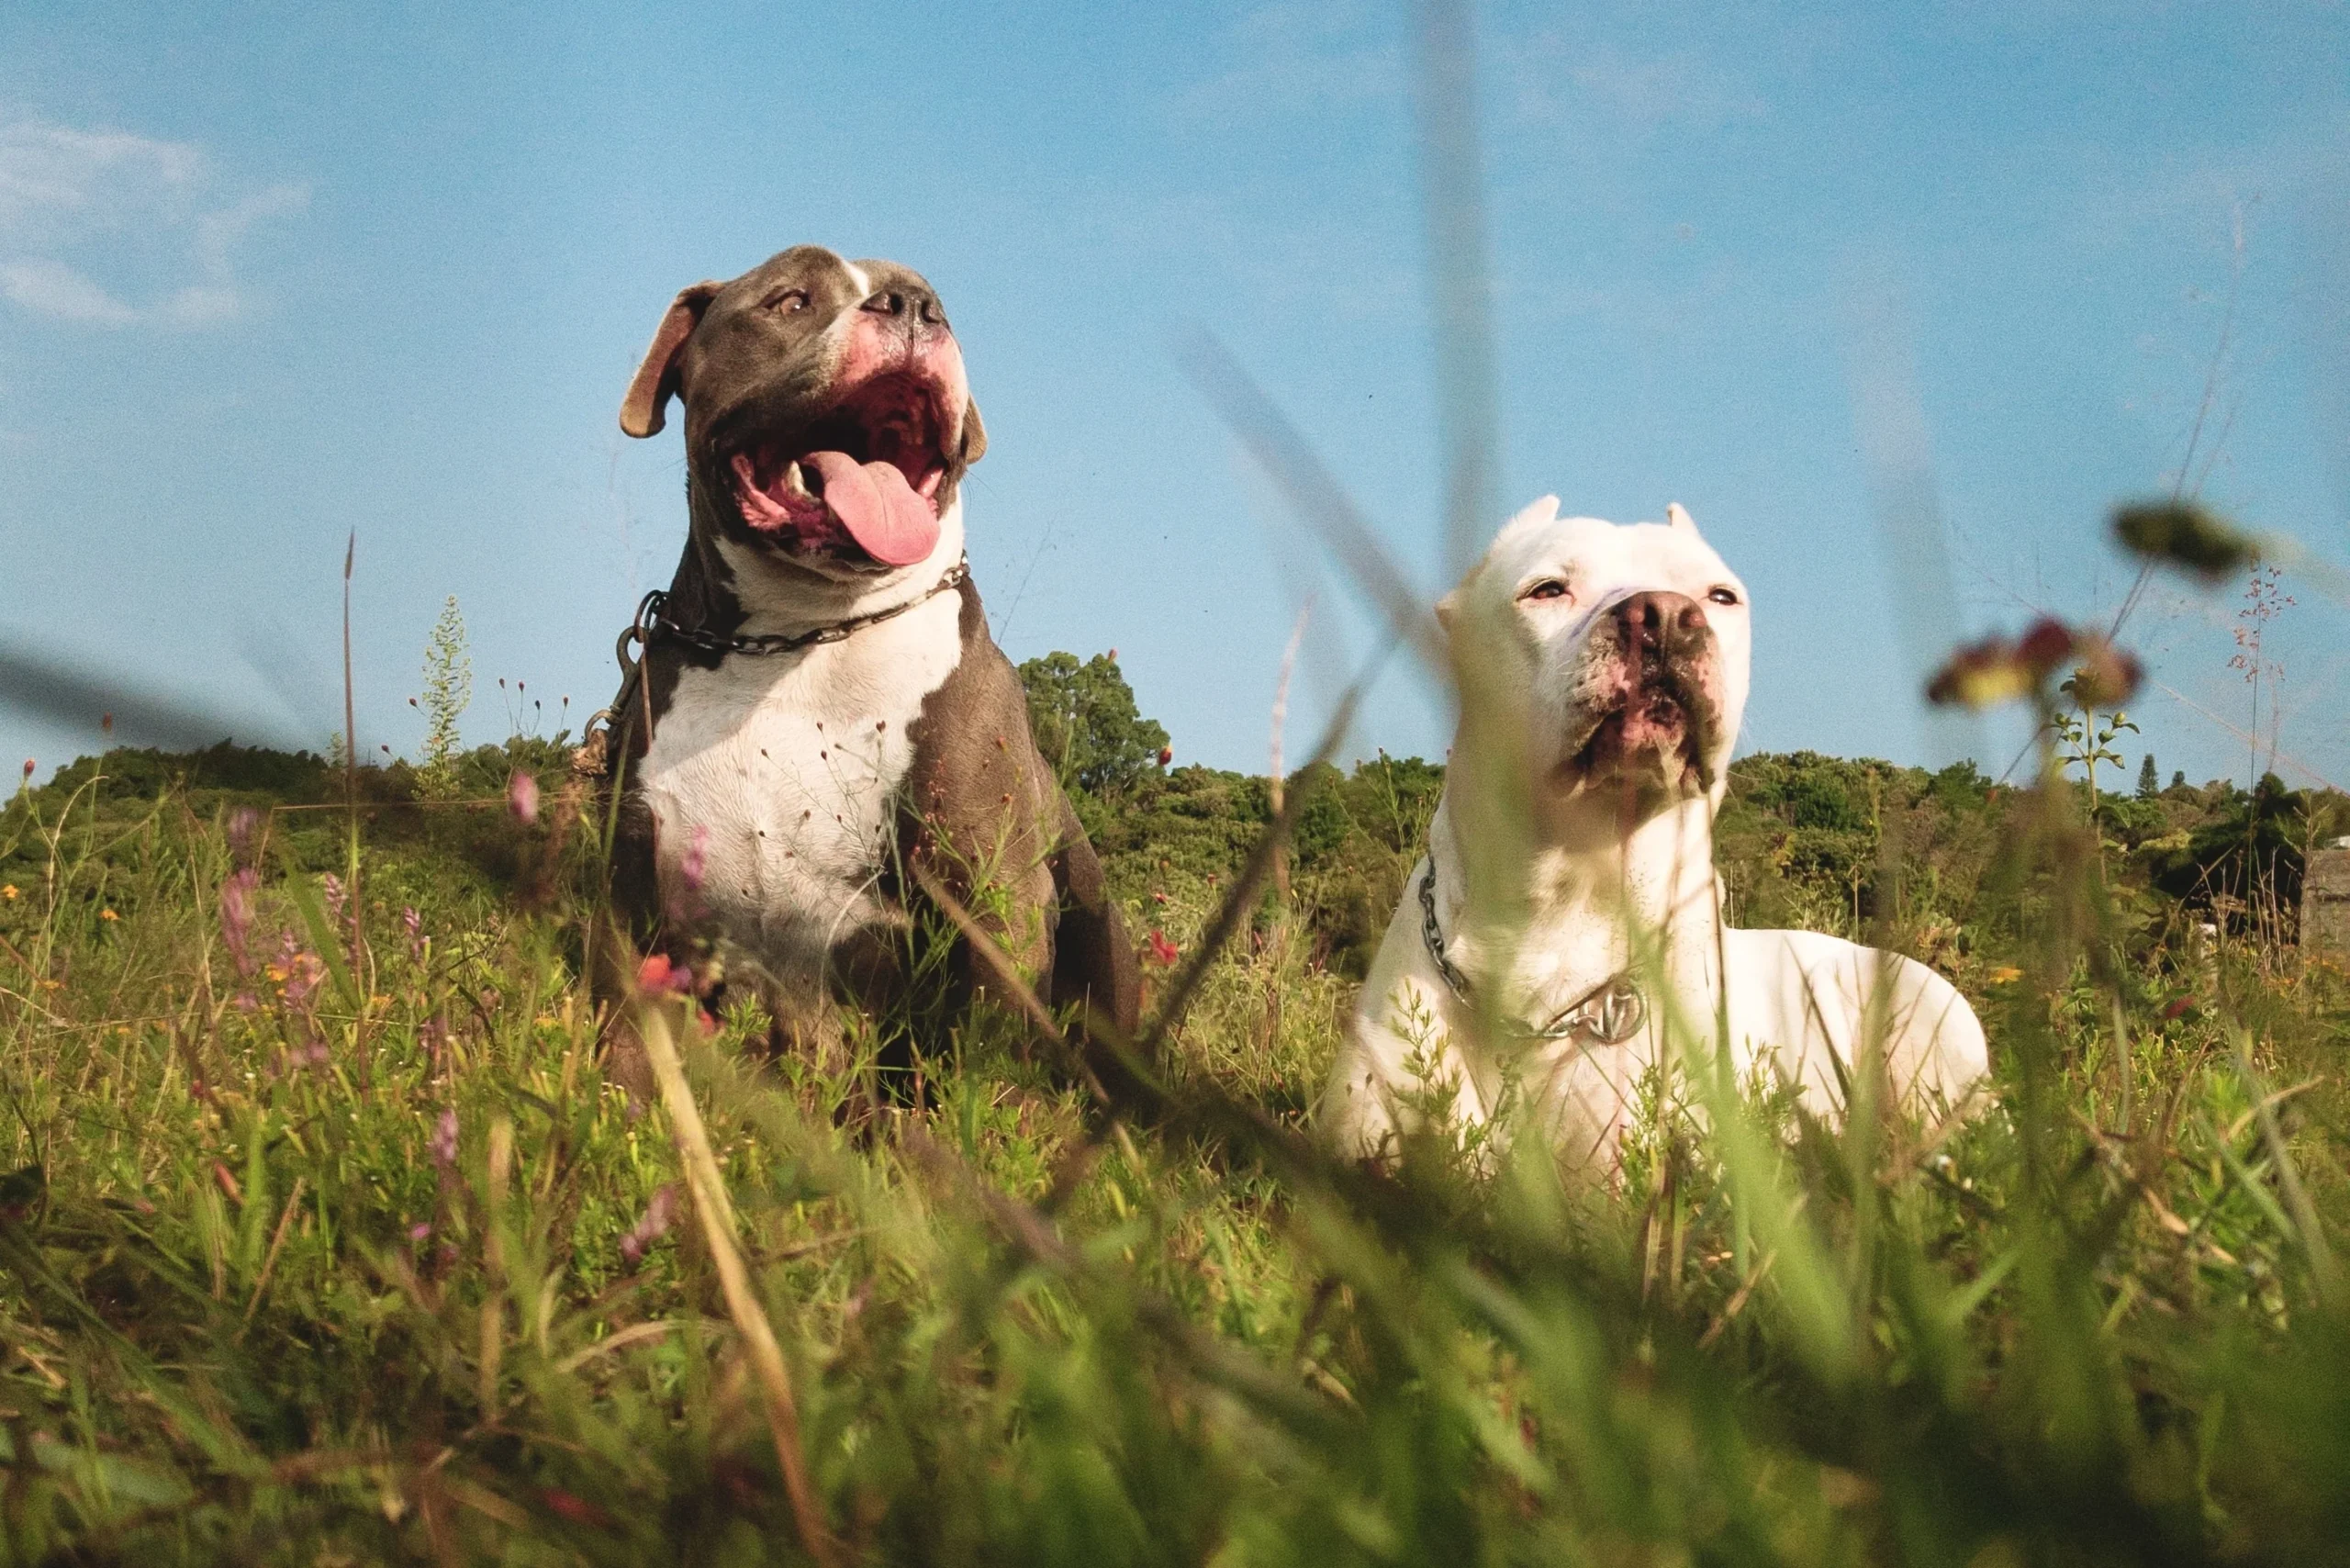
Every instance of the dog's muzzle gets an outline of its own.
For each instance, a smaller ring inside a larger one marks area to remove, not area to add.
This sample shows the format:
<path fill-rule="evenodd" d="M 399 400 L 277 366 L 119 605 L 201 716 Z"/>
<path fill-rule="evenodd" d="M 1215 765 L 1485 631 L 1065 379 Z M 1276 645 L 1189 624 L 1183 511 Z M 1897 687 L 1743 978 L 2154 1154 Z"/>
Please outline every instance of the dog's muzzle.
<path fill-rule="evenodd" d="M 1684 594 L 1653 590 L 1628 592 L 1595 610 L 1575 688 L 1575 711 L 1561 768 L 1574 783 L 1614 778 L 1710 789 L 1720 722 L 1718 644 L 1701 605 Z"/>

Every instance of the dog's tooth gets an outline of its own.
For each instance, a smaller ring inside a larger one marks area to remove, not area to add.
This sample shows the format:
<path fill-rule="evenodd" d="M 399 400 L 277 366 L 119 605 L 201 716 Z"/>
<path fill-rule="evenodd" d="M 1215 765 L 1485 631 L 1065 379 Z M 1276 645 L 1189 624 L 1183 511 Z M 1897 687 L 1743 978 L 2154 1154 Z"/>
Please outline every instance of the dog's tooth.
<path fill-rule="evenodd" d="M 796 460 L 786 465 L 783 480 L 784 487 L 787 493 L 796 498 L 812 500 L 817 498 L 812 491 L 808 487 L 801 465 Z"/>

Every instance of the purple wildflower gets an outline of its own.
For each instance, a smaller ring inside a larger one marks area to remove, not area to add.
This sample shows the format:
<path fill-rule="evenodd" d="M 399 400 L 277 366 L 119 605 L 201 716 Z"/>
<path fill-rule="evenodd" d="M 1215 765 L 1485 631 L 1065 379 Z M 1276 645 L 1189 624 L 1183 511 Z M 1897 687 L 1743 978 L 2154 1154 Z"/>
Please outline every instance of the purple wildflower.
<path fill-rule="evenodd" d="M 433 1226 L 428 1222 L 419 1222 L 409 1226 L 408 1237 L 412 1242 L 420 1243 L 431 1237 Z"/>
<path fill-rule="evenodd" d="M 406 906 L 402 911 L 401 921 L 408 940 L 412 958 L 420 962 L 424 957 L 425 940 L 422 931 L 420 913 L 413 906 Z"/>
<path fill-rule="evenodd" d="M 258 871 L 249 866 L 231 874 L 223 885 L 220 898 L 219 919 L 222 938 L 241 976 L 252 973 L 252 957 L 248 942 L 254 919 L 254 898 L 259 879 Z"/>
<path fill-rule="evenodd" d="M 442 1112 L 428 1145 L 428 1151 L 435 1165 L 445 1170 L 453 1168 L 457 1160 L 459 1126 L 457 1114 L 453 1107 Z"/>
<path fill-rule="evenodd" d="M 330 922 L 340 923 L 344 913 L 346 900 L 346 890 L 341 879 L 330 872 L 322 874 L 320 883 Z"/>
<path fill-rule="evenodd" d="M 289 929 L 283 933 L 278 955 L 269 978 L 283 980 L 285 1000 L 290 1005 L 300 1009 L 307 1005 L 327 973 L 325 965 L 319 956 L 302 947 Z"/>
<path fill-rule="evenodd" d="M 677 1197 L 675 1184 L 664 1184 L 652 1196 L 643 1215 L 620 1241 L 620 1251 L 632 1267 L 637 1265 L 649 1247 L 670 1228 L 676 1215 Z"/>
<path fill-rule="evenodd" d="M 517 821 L 526 825 L 535 822 L 539 808 L 539 788 L 536 778 L 527 771 L 518 771 L 511 779 L 508 792 L 509 809 Z"/>
<path fill-rule="evenodd" d="M 256 846 L 256 834 L 261 822 L 261 813 L 252 807 L 241 807 L 230 813 L 227 825 L 227 840 L 232 855 L 239 863 L 250 865 Z"/>

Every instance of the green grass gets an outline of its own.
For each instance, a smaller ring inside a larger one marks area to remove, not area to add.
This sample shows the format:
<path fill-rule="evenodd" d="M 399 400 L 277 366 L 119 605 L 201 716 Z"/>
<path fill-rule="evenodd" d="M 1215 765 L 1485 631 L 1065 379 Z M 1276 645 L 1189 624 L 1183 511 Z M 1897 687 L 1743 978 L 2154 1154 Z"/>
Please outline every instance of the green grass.
<path fill-rule="evenodd" d="M 1866 1118 L 1841 1133 L 1701 1081 L 1666 1083 L 1616 1183 L 1579 1184 L 1534 1155 L 1471 1159 L 1432 1142 L 1391 1178 L 1326 1165 L 1297 1135 L 1433 796 L 1434 769 L 1386 761 L 1306 777 L 1291 901 L 1262 900 L 1170 1041 L 1166 1101 L 1122 1123 L 1091 1107 L 1011 1015 L 984 1011 L 930 1046 L 930 1104 L 872 1114 L 855 1070 L 756 1059 L 743 1010 L 685 1051 L 758 1297 L 783 1349 L 822 1527 L 841 1561 L 1047 1563 L 2319 1562 L 2350 1558 L 2350 1327 L 2325 1239 L 2344 1219 L 2342 986 L 2244 917 L 2199 947 L 2182 896 L 2229 887 L 2231 844 L 2322 832 L 2339 802 L 2206 790 L 2109 804 L 2091 838 L 2076 795 L 1816 757 L 1742 761 L 1721 846 L 1740 912 L 1864 935 L 1931 957 L 1975 995 L 1998 1055 L 2000 1108 L 1955 1130 Z M 802 1558 L 755 1372 L 696 1223 L 666 1117 L 602 1081 L 579 965 L 594 818 L 560 804 L 555 748 L 524 741 L 459 760 L 459 804 L 420 807 L 403 769 L 368 770 L 358 947 L 321 877 L 345 868 L 340 786 L 317 759 L 118 753 L 19 797 L 0 821 L 0 1164 L 20 1170 L 0 1189 L 0 1536 L 9 1562 L 758 1562 Z M 1155 929 L 1188 957 L 1269 812 L 1263 781 L 1183 768 L 1089 804 L 1138 935 Z M 219 903 L 241 856 L 262 871 L 246 968 L 224 940 Z M 547 817 L 521 829 L 495 803 L 511 766 L 545 768 Z"/>

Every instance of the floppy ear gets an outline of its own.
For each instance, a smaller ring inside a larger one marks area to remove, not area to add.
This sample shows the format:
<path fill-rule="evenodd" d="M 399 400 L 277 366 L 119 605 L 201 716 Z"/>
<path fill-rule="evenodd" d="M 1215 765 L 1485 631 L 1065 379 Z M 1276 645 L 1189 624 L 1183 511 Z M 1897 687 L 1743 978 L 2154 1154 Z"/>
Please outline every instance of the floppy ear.
<path fill-rule="evenodd" d="M 987 436 L 975 401 L 967 400 L 963 420 L 960 458 L 966 470 L 979 460 L 987 449 Z"/>
<path fill-rule="evenodd" d="M 706 308 L 723 285 L 707 280 L 680 291 L 665 315 L 626 392 L 620 413 L 620 426 L 630 437 L 647 438 L 664 429 L 666 405 L 677 389 L 675 364 L 677 355 L 699 322 Z"/>
<path fill-rule="evenodd" d="M 1679 502 L 1672 502 L 1667 507 L 1667 522 L 1673 530 L 1696 532 L 1696 526 L 1689 512 Z"/>

